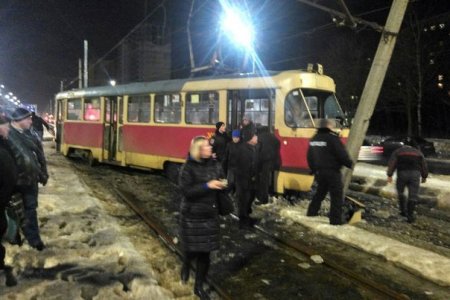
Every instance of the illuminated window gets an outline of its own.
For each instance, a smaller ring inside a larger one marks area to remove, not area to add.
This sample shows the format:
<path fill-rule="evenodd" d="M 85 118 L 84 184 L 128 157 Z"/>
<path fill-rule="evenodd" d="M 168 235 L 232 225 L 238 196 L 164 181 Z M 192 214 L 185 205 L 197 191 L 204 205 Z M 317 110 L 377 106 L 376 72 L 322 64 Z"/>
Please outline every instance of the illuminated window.
<path fill-rule="evenodd" d="M 94 98 L 90 99 L 85 99 L 84 104 L 84 120 L 89 121 L 99 121 L 100 119 L 100 114 L 101 110 L 100 105 L 100 99 L 98 98 Z"/>
<path fill-rule="evenodd" d="M 150 120 L 150 97 L 147 95 L 132 95 L 134 96 L 129 96 L 128 101 L 128 111 L 127 118 L 128 122 L 143 123 L 148 123 Z"/>
<path fill-rule="evenodd" d="M 181 119 L 181 99 L 179 94 L 168 94 L 164 95 L 155 95 L 154 121 L 157 123 L 180 123 Z"/>

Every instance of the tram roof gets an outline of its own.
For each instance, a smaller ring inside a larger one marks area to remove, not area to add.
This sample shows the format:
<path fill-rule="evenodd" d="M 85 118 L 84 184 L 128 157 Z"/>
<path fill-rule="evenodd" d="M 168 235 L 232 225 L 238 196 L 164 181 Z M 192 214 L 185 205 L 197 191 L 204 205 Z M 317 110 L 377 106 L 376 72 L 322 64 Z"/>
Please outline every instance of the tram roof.
<path fill-rule="evenodd" d="M 188 78 L 184 79 L 177 79 L 149 82 L 138 82 L 114 86 L 102 86 L 90 87 L 83 89 L 77 89 L 61 92 L 56 95 L 56 99 L 84 97 L 114 96 L 140 94 L 150 92 L 154 93 L 177 92 L 181 90 L 186 83 L 211 80 L 232 79 L 240 79 L 249 78 L 268 77 L 275 76 L 284 72 L 302 72 L 302 70 L 292 70 L 288 71 L 266 71 L 264 74 L 260 73 L 248 73 L 230 74 Z"/>

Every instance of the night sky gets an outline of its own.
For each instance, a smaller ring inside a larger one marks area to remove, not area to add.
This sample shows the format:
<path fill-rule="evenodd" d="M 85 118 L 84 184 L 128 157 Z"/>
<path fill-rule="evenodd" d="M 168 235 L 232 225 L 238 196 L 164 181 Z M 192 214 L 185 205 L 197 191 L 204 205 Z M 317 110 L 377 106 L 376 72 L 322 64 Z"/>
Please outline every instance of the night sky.
<path fill-rule="evenodd" d="M 78 75 L 78 59 L 83 57 L 83 39 L 89 40 L 90 62 L 95 61 L 115 45 L 137 24 L 158 5 L 164 3 L 164 9 L 158 8 L 152 16 L 157 23 L 165 19 L 172 32 L 172 77 L 186 77 L 189 67 L 189 55 L 186 37 L 186 22 L 190 4 L 189 0 L 146 0 L 116 0 L 112 1 L 100 0 L 1 0 L 0 5 L 0 82 L 26 103 L 37 103 L 40 110 L 45 110 L 50 101 L 59 90 L 61 79 L 68 83 Z M 314 51 L 327 46 L 327 40 L 337 34 L 354 34 L 349 28 L 337 28 L 332 22 L 329 14 L 309 7 L 294 0 L 241 0 L 234 2 L 246 3 L 251 11 L 257 34 L 256 51 L 267 68 L 277 70 L 304 67 L 306 58 L 314 57 Z M 197 61 L 201 62 L 210 58 L 205 55 L 214 41 L 217 33 L 216 27 L 220 13 L 220 7 L 217 0 L 196 0 L 192 27 Z M 384 24 L 391 2 L 387 0 L 346 0 L 353 14 L 367 13 L 364 18 Z M 375 51 L 380 35 L 367 28 L 359 28 L 356 34 L 365 35 L 367 46 Z M 332 7 L 337 7 L 335 0 L 317 0 L 316 2 Z M 446 3 L 446 1 L 431 0 L 426 2 Z"/>

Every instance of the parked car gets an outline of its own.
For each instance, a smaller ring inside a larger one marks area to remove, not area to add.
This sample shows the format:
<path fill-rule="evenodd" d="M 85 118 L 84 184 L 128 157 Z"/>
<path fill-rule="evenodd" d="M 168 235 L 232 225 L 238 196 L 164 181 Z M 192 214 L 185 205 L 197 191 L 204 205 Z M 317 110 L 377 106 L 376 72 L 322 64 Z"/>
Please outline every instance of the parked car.
<path fill-rule="evenodd" d="M 368 139 L 364 139 L 363 144 L 360 149 L 358 156 L 358 161 L 379 161 L 383 159 L 383 148 L 382 146 L 370 143 Z"/>
<path fill-rule="evenodd" d="M 428 141 L 421 137 L 411 136 L 398 136 L 394 137 L 390 137 L 381 142 L 381 146 L 383 146 L 383 155 L 388 159 L 394 151 L 399 148 L 411 141 L 416 144 L 425 157 L 429 157 L 436 156 L 436 151 L 433 142 Z"/>

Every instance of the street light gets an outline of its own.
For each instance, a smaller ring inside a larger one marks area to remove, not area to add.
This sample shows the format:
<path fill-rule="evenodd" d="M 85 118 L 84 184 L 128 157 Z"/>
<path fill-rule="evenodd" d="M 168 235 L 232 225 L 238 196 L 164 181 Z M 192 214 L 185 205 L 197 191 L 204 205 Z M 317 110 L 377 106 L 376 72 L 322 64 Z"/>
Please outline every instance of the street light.
<path fill-rule="evenodd" d="M 227 35 L 229 39 L 233 41 L 237 44 L 241 46 L 247 51 L 253 51 L 254 35 L 254 30 L 249 18 L 237 9 L 233 7 L 226 0 L 220 0 L 221 4 L 224 10 L 224 14 L 221 20 L 221 30 Z"/>
<path fill-rule="evenodd" d="M 111 86 L 115 86 L 116 84 L 116 80 L 110 80 L 110 82 L 109 82 Z"/>

